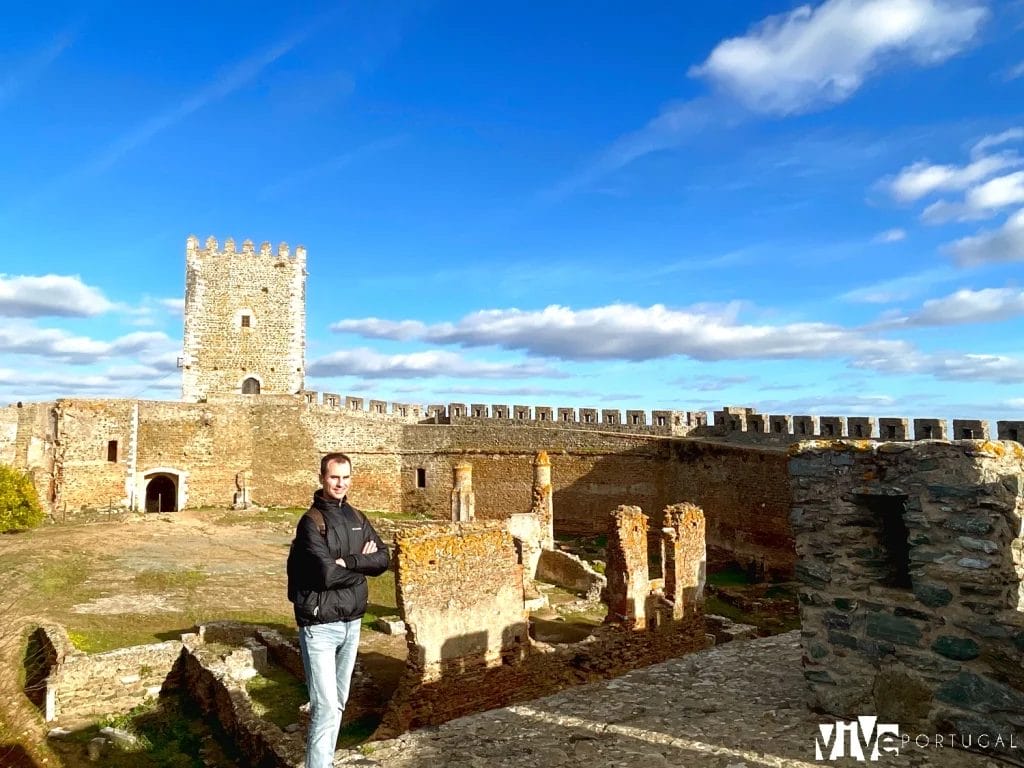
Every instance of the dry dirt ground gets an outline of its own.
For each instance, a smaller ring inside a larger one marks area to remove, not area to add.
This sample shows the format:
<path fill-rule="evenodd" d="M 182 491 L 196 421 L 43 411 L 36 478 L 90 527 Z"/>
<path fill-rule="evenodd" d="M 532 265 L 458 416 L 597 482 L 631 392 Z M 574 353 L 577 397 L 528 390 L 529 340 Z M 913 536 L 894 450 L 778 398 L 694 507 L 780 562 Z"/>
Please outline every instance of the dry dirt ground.
<path fill-rule="evenodd" d="M 25 639 L 28 629 L 44 620 L 63 624 L 76 646 L 88 652 L 176 638 L 205 620 L 228 619 L 269 625 L 293 633 L 291 606 L 286 597 L 285 558 L 300 510 L 190 510 L 176 513 L 97 516 L 0 537 L 0 764 L 7 764 L 19 743 L 41 765 L 55 763 L 42 742 L 45 726 L 22 692 Z M 397 678 L 406 653 L 404 638 L 364 630 L 360 653 L 381 669 L 366 671 Z M 371 612 L 379 616 L 395 612 L 393 573 L 371 580 Z M 395 523 L 382 519 L 376 522 L 385 540 Z"/>

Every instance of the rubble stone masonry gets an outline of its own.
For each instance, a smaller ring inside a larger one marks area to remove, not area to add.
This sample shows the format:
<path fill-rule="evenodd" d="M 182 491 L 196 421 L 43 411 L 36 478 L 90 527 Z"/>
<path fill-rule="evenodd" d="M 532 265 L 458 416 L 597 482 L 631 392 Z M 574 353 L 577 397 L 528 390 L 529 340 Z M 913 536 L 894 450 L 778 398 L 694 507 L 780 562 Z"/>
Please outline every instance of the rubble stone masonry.
<path fill-rule="evenodd" d="M 1024 450 L 1019 443 L 968 440 L 877 444 L 864 441 L 810 442 L 796 447 L 788 465 L 793 492 L 792 520 L 798 558 L 796 572 L 803 584 L 800 597 L 805 674 L 813 707 L 843 719 L 875 713 L 882 721 L 899 723 L 903 732 L 1011 739 L 1024 746 L 1024 563 L 1022 533 Z"/>

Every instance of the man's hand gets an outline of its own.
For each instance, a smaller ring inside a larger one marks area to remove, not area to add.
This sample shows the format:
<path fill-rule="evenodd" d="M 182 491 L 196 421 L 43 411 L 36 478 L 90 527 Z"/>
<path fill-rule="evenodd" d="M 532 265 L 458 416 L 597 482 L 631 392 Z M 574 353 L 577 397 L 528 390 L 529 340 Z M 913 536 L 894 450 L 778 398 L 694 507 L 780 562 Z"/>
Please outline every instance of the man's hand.
<path fill-rule="evenodd" d="M 364 544 L 361 550 L 361 554 L 373 554 L 377 552 L 378 548 L 374 540 L 370 540 Z M 341 567 L 347 568 L 344 558 L 339 558 L 334 561 Z"/>

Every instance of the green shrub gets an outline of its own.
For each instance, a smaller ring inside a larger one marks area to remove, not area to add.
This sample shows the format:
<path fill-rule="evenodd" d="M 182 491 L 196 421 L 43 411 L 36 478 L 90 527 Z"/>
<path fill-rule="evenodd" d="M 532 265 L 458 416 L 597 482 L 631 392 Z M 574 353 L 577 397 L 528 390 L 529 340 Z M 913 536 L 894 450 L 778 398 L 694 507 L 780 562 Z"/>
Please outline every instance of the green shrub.
<path fill-rule="evenodd" d="M 30 528 L 40 524 L 45 516 L 40 505 L 36 491 L 29 475 L 6 465 L 0 465 L 0 532 Z"/>

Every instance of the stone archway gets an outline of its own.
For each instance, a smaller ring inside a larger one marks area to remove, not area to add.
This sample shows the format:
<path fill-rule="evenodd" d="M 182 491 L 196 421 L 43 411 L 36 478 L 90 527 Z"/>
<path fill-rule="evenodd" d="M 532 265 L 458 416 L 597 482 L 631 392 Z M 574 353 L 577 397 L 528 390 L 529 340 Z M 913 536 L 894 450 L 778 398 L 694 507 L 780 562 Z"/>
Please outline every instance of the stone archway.
<path fill-rule="evenodd" d="M 155 474 L 147 479 L 145 495 L 145 512 L 169 512 L 178 510 L 177 477 L 165 474 Z"/>
<path fill-rule="evenodd" d="M 254 377 L 249 377 L 243 380 L 241 387 L 242 394 L 260 394 L 261 386 L 259 380 Z"/>

